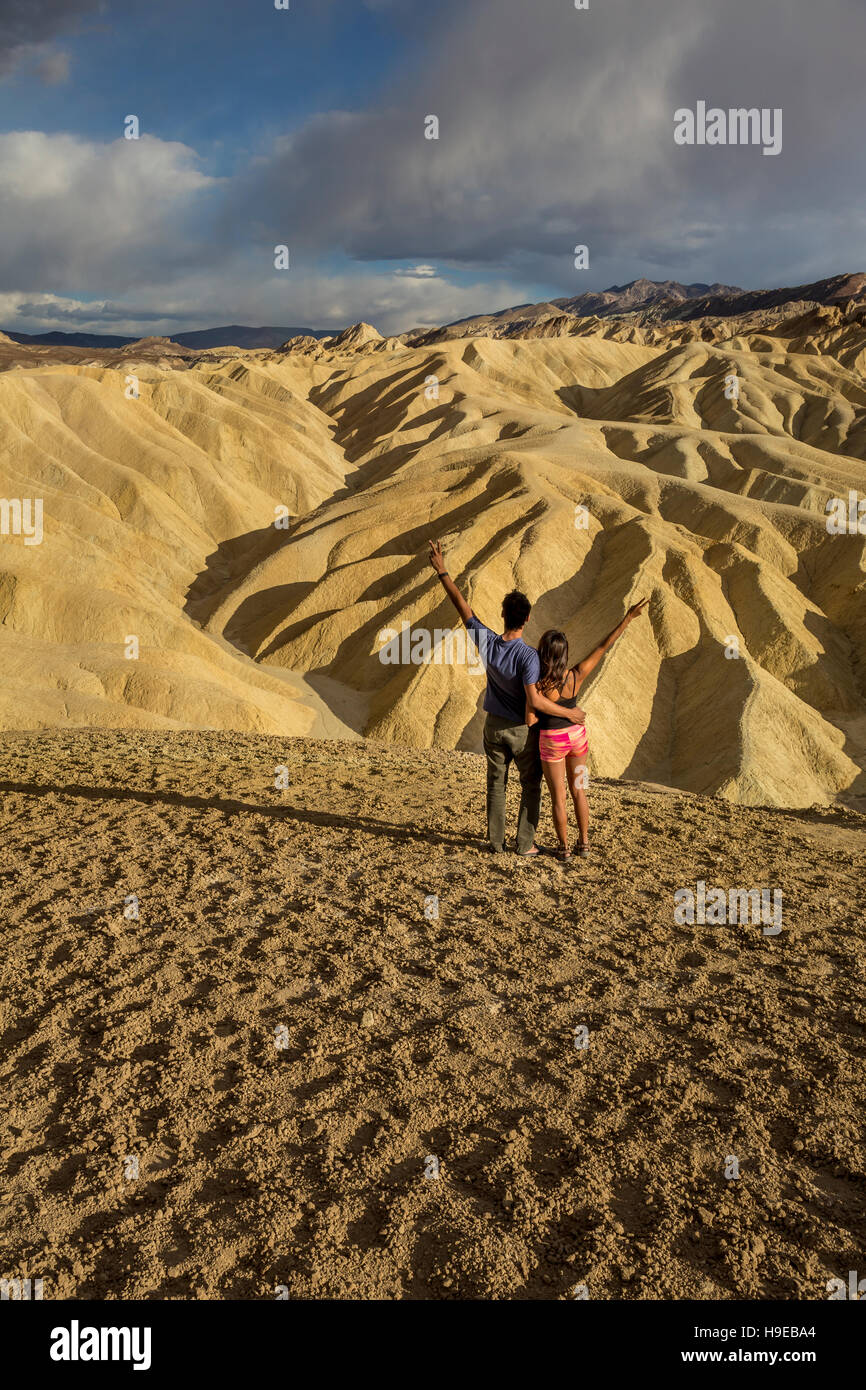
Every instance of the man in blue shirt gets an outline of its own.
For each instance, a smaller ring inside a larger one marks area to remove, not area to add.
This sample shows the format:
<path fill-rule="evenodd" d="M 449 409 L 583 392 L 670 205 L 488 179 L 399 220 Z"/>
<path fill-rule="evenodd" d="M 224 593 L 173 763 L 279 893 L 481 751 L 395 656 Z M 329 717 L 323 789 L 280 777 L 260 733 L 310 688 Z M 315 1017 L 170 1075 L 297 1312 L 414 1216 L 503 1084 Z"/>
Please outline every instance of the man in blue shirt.
<path fill-rule="evenodd" d="M 474 640 L 486 672 L 484 747 L 487 760 L 487 817 L 489 842 L 495 853 L 505 850 L 505 821 L 507 777 L 511 761 L 516 763 L 521 785 L 516 851 L 523 856 L 539 853 L 534 843 L 540 812 L 542 773 L 538 750 L 538 727 L 526 725 L 526 708 L 561 715 L 563 710 L 537 691 L 540 666 L 537 652 L 523 640 L 522 634 L 532 608 L 525 594 L 515 590 L 505 596 L 502 607 L 503 633 L 501 637 L 479 621 L 446 570 L 440 542 L 429 541 L 429 560 L 451 601 Z"/>

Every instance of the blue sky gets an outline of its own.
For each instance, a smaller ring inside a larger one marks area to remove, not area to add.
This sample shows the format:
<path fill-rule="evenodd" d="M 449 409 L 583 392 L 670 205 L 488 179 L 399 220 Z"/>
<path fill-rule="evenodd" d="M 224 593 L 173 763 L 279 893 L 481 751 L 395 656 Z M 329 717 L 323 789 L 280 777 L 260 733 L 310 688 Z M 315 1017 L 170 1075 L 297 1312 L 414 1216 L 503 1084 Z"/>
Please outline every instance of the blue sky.
<path fill-rule="evenodd" d="M 363 317 L 387 333 L 646 276 L 772 287 L 863 268 L 866 101 L 861 69 L 866 23 L 863 0 L 729 0 L 724 7 L 683 0 L 593 0 L 585 13 L 561 0 L 440 0 L 292 0 L 288 12 L 262 0 L 166 0 L 138 6 L 90 0 L 0 0 L 0 326 L 30 333 L 53 328 L 121 333 L 178 331 L 230 321 L 337 328 Z M 676 148 L 672 112 L 699 99 L 720 105 L 774 106 L 784 110 L 784 147 L 777 159 L 752 148 Z M 122 119 L 132 112 L 141 120 L 141 140 L 123 140 Z M 273 247 L 290 247 L 290 270 L 274 271 Z M 590 269 L 575 271 L 573 247 L 590 246 Z M 439 140 L 424 140 L 424 116 L 439 116 Z"/>
<path fill-rule="evenodd" d="M 420 42 L 420 33 L 403 30 L 374 7 L 296 0 L 291 10 L 275 12 L 273 5 L 225 0 L 151 0 L 146 4 L 125 7 L 107 4 L 103 12 L 83 13 L 74 28 L 60 33 L 55 46 L 70 55 L 70 82 L 54 84 L 35 81 L 26 61 L 0 88 L 0 128 L 52 131 L 70 131 L 98 141 L 117 128 L 117 111 L 136 111 L 151 133 L 165 140 L 180 140 L 198 149 L 213 172 L 229 173 L 246 152 L 264 148 L 277 135 L 298 127 L 315 110 L 364 105 L 394 66 L 409 58 Z"/>

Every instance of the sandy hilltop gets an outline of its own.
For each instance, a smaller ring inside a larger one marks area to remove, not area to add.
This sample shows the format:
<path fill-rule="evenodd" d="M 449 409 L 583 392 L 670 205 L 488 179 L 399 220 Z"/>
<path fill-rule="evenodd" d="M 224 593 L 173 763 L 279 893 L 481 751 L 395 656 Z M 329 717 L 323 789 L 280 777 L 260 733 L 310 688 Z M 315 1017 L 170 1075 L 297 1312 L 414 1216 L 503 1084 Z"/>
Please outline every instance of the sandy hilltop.
<path fill-rule="evenodd" d="M 478 747 L 480 683 L 464 664 L 384 664 L 382 630 L 448 629 L 454 618 L 422 558 L 425 538 L 438 533 L 479 615 L 495 624 L 501 593 L 516 582 L 536 601 L 529 637 L 556 623 L 580 650 L 610 628 L 635 596 L 650 595 L 650 620 L 607 659 L 586 695 L 595 773 L 648 780 L 753 804 L 863 803 L 866 742 L 864 535 L 827 533 L 827 501 L 866 494 L 866 277 L 860 275 L 761 296 L 717 285 L 583 297 L 388 340 L 364 323 L 331 338 L 297 337 L 278 350 L 182 347 L 158 338 L 108 350 L 0 342 L 0 493 L 7 498 L 43 498 L 43 541 L 5 533 L 0 540 L 0 726 L 12 729 L 75 725 L 175 729 L 187 727 L 346 738 L 373 737 L 412 746 Z"/>

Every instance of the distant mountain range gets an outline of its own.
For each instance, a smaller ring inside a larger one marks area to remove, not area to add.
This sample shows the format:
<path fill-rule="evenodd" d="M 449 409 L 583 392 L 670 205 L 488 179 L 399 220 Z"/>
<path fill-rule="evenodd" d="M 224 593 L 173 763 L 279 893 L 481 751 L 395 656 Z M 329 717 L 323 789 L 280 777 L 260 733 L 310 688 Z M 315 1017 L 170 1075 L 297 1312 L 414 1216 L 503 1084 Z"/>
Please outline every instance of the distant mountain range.
<path fill-rule="evenodd" d="M 764 312 L 777 319 L 779 311 L 790 304 L 792 314 L 803 312 L 806 305 L 837 306 L 866 303 L 866 273 L 842 274 L 805 285 L 777 289 L 749 291 L 720 283 L 683 283 L 669 280 L 657 282 L 642 278 L 601 291 L 514 306 L 491 313 L 471 316 L 435 328 L 416 328 L 400 335 L 401 341 L 420 347 L 460 337 L 506 337 L 567 335 L 575 331 L 579 319 L 620 319 L 641 326 L 667 322 L 735 318 Z M 299 327 L 253 327 L 236 324 L 174 334 L 171 338 L 142 338 L 57 331 L 38 335 L 9 332 L 6 337 L 25 347 L 54 346 L 65 348 L 116 350 L 140 343 L 164 351 L 174 345 L 189 352 L 232 347 L 275 350 L 293 339 L 319 340 L 331 337 L 333 346 L 344 346 L 340 330 Z M 342 334 L 356 332 L 358 324 Z M 376 331 L 365 326 L 368 334 Z"/>
<path fill-rule="evenodd" d="M 173 334 L 170 341 L 193 350 L 230 346 L 275 349 L 290 338 L 303 335 L 320 339 L 334 334 L 337 330 L 326 330 L 303 327 L 252 327 L 238 324 Z M 21 344 L 46 345 L 102 349 L 121 348 L 138 341 L 141 335 L 121 336 L 53 331 L 49 333 L 33 335 L 9 331 L 6 336 Z"/>
<path fill-rule="evenodd" d="M 731 318 L 792 304 L 839 305 L 866 298 L 866 273 L 839 275 L 806 285 L 769 290 L 747 291 L 735 286 L 641 279 L 605 290 L 546 301 L 518 305 L 492 313 L 465 318 L 436 329 L 420 330 L 405 336 L 418 346 L 463 336 L 526 336 L 546 323 L 548 333 L 555 319 L 560 321 L 559 328 L 567 330 L 569 318 L 623 318 L 645 323 L 672 321 L 691 321 L 702 318 Z"/>
<path fill-rule="evenodd" d="M 486 319 L 497 322 L 551 315 L 559 311 L 582 317 L 594 316 L 601 317 L 647 309 L 653 306 L 680 307 L 690 300 L 713 297 L 729 297 L 746 293 L 739 288 L 715 283 L 711 285 L 700 283 L 685 285 L 675 281 L 654 282 L 644 278 L 639 279 L 622 286 L 611 286 L 607 290 L 586 292 L 578 296 L 561 298 L 535 303 L 525 303 L 487 315 L 470 316 L 444 326 L 449 329 L 457 328 Z"/>

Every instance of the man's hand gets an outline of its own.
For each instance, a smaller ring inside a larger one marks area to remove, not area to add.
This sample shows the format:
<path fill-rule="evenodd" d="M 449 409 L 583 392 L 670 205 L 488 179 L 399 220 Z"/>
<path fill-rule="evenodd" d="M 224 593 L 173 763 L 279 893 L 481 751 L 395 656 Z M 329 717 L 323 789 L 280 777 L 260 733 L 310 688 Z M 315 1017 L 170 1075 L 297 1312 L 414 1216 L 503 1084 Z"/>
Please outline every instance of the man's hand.
<path fill-rule="evenodd" d="M 428 560 L 438 575 L 445 572 L 446 568 L 440 542 L 431 540 L 428 542 L 429 548 Z"/>
<path fill-rule="evenodd" d="M 463 622 L 467 623 L 473 616 L 471 608 L 446 570 L 440 542 L 432 540 L 428 541 L 429 548 L 428 559 L 435 572 L 440 579 L 444 589 Z"/>

